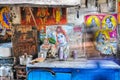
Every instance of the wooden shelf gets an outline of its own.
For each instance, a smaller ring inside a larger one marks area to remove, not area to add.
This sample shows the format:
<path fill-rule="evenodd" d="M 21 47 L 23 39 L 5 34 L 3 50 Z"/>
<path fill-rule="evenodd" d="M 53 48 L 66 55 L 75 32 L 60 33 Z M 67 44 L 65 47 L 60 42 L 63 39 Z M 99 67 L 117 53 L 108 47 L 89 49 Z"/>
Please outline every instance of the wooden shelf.
<path fill-rule="evenodd" d="M 17 65 L 15 66 L 14 67 L 14 68 L 16 72 L 16 76 L 17 80 L 20 80 L 18 79 L 22 78 L 26 79 L 26 66 Z"/>

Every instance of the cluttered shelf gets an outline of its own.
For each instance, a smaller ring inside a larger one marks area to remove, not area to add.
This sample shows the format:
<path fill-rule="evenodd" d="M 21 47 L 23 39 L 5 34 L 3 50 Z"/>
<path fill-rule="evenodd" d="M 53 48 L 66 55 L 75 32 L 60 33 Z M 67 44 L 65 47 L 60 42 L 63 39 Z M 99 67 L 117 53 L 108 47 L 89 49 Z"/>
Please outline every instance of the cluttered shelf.
<path fill-rule="evenodd" d="M 25 79 L 26 77 L 26 66 L 19 65 L 15 65 L 14 67 L 16 74 L 16 78 L 19 79 Z"/>

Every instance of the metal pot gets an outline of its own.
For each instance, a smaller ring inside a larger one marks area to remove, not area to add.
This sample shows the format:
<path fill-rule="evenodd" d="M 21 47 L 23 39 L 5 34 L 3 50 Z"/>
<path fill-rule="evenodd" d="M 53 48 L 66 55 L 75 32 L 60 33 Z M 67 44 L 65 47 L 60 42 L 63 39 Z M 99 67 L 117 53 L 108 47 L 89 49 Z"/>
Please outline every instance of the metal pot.
<path fill-rule="evenodd" d="M 20 65 L 25 65 L 24 56 L 20 56 L 19 59 Z"/>
<path fill-rule="evenodd" d="M 20 65 L 25 65 L 29 63 L 32 59 L 32 55 L 23 55 L 19 57 L 20 63 Z"/>
<path fill-rule="evenodd" d="M 32 55 L 28 55 L 26 59 L 26 64 L 30 63 L 30 62 L 32 59 L 33 58 Z"/>

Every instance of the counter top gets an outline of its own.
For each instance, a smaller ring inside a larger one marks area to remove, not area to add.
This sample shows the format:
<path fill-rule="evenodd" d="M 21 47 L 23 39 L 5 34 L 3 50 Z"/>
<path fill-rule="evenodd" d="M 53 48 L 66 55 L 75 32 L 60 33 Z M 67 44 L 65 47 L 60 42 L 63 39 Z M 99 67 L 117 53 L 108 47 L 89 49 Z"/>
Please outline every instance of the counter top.
<path fill-rule="evenodd" d="M 32 68 L 72 68 L 87 69 L 93 69 L 97 68 L 112 69 L 120 69 L 120 66 L 116 63 L 111 60 L 112 61 L 108 60 L 85 60 L 87 59 L 74 60 L 62 61 L 51 59 L 47 59 L 49 60 L 46 60 L 43 62 L 32 64 L 27 64 L 27 67 Z"/>

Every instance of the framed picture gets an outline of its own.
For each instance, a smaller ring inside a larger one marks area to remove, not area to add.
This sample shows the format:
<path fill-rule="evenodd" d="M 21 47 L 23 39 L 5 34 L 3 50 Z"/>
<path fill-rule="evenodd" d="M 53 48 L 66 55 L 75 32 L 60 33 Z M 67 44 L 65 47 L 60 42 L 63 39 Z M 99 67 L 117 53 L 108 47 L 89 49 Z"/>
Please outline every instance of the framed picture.
<path fill-rule="evenodd" d="M 56 45 L 57 49 L 61 46 L 63 46 L 65 43 L 67 47 L 68 45 L 69 47 L 69 52 L 70 54 L 68 55 L 72 55 L 73 51 L 75 51 L 79 54 L 76 56 L 81 57 L 85 57 L 83 43 L 84 38 L 83 40 L 83 38 L 84 34 L 82 33 L 83 29 L 83 27 L 78 25 L 74 26 L 76 25 L 54 25 L 52 26 L 47 26 L 46 29 L 46 36 L 48 39 L 50 44 Z"/>
<path fill-rule="evenodd" d="M 8 7 L 4 6 L 6 7 L 0 7 L 0 43 L 11 42 L 12 30 L 11 32 L 12 26 L 12 24 L 20 24 L 20 18 L 21 20 L 20 16 L 21 18 L 20 12 L 20 8 L 18 7 Z"/>
<path fill-rule="evenodd" d="M 21 7 L 22 21 L 20 22 L 24 25 L 33 25 L 37 26 L 37 29 L 39 30 L 46 29 L 44 28 L 48 25 L 63 24 L 66 24 L 67 22 L 67 21 L 66 17 L 67 19 L 66 14 L 66 8 L 62 8 L 58 7 L 54 8 L 50 7 Z"/>

